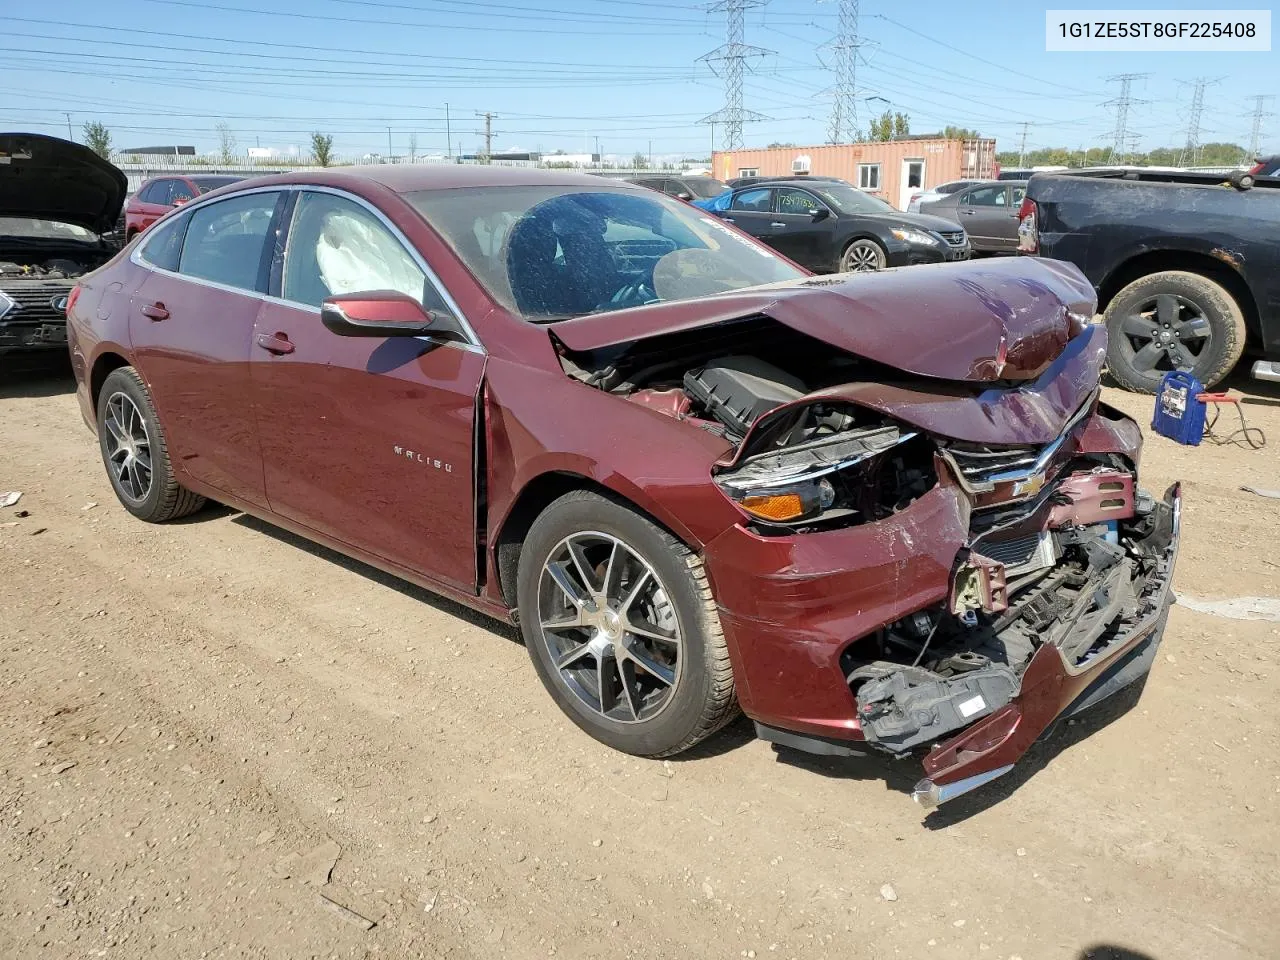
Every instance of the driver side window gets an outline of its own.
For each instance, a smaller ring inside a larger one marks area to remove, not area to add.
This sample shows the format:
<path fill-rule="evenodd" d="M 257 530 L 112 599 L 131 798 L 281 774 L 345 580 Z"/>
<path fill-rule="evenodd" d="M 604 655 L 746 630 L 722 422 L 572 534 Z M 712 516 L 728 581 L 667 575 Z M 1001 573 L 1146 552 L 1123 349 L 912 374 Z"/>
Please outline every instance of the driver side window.
<path fill-rule="evenodd" d="M 282 292 L 282 299 L 318 308 L 324 299 L 333 295 L 380 290 L 398 291 L 416 299 L 429 310 L 450 314 L 438 291 L 402 244 L 374 214 L 352 200 L 331 194 L 303 191 L 297 200 L 285 253 Z"/>

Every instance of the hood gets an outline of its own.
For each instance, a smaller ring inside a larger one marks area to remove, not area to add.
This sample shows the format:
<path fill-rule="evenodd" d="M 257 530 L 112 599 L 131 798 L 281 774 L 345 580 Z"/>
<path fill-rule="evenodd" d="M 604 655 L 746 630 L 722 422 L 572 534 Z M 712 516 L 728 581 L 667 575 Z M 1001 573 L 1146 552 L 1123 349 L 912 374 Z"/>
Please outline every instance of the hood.
<path fill-rule="evenodd" d="M 1094 290 L 1076 266 L 1064 262 L 1021 257 L 913 267 L 867 274 L 816 277 L 735 291 L 727 294 L 585 316 L 550 325 L 553 335 L 572 351 L 585 351 L 762 315 L 854 355 L 919 376 L 961 381 L 1034 380 L 1062 353 L 1071 336 L 1089 322 L 1095 307 Z"/>
<path fill-rule="evenodd" d="M 962 229 L 961 225 L 954 221 L 939 217 L 921 213 L 900 213 L 896 214 L 886 214 L 879 218 L 896 225 L 918 228 L 936 232 L 956 232 Z"/>
<path fill-rule="evenodd" d="M 0 217 L 23 217 L 75 224 L 101 234 L 111 230 L 121 210 L 127 188 L 127 178 L 123 172 L 82 145 L 46 135 L 26 133 L 0 133 Z"/>

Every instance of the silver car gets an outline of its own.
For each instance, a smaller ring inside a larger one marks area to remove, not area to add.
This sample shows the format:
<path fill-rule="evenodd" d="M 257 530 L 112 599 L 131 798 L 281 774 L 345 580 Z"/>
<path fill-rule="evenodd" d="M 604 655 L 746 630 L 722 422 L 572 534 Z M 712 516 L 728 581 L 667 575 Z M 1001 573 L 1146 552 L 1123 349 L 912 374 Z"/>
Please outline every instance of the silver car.
<path fill-rule="evenodd" d="M 974 251 L 986 253 L 1013 252 L 1017 249 L 1018 212 L 1026 193 L 1027 181 L 988 181 L 971 184 L 951 194 L 920 203 L 920 212 L 942 217 L 958 222 L 965 228 Z"/>

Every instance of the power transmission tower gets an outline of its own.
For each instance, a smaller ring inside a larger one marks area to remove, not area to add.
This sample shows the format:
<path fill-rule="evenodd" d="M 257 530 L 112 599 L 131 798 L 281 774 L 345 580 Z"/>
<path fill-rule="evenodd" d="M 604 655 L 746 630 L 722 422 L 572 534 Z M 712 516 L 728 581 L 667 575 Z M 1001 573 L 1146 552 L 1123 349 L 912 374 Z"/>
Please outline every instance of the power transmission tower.
<path fill-rule="evenodd" d="M 1122 74 L 1107 78 L 1108 82 L 1120 82 L 1120 91 L 1118 97 L 1103 104 L 1105 106 L 1114 106 L 1116 110 L 1116 123 L 1112 137 L 1112 142 L 1108 157 L 1109 161 L 1115 158 L 1118 153 L 1122 159 L 1136 141 L 1135 137 L 1128 132 L 1129 109 L 1134 105 L 1149 102 L 1144 100 L 1135 100 L 1131 94 L 1133 81 L 1147 78 L 1148 74 Z"/>
<path fill-rule="evenodd" d="M 709 12 L 725 12 L 727 21 L 726 43 L 698 59 L 707 63 L 717 76 L 722 76 L 725 82 L 725 106 L 702 119 L 702 123 L 724 123 L 724 149 L 734 150 L 743 148 L 742 123 L 769 119 L 763 115 L 743 108 L 743 73 L 747 60 L 764 56 L 772 52 L 759 47 L 748 45 L 744 42 L 746 10 L 763 6 L 768 0 L 717 0 L 707 7 Z"/>
<path fill-rule="evenodd" d="M 1255 104 L 1252 116 L 1252 128 L 1248 153 L 1244 159 L 1248 162 L 1257 157 L 1261 146 L 1262 130 L 1262 121 L 1274 114 L 1265 110 L 1266 103 L 1274 99 L 1274 95 L 1256 95 L 1250 98 Z"/>
<path fill-rule="evenodd" d="M 1206 87 L 1220 81 L 1201 77 L 1195 79 L 1189 116 L 1186 141 L 1177 161 L 1177 166 L 1189 165 L 1194 166 L 1198 164 L 1201 150 L 1200 133 L 1200 123 L 1204 106 L 1204 94 Z"/>
<path fill-rule="evenodd" d="M 829 142 L 833 144 L 858 139 L 857 92 L 856 81 L 859 50 L 861 44 L 859 32 L 860 0 L 839 0 L 837 37 L 828 45 L 832 53 L 833 62 L 830 66 L 837 78 L 832 92 L 833 100 L 829 126 Z"/>
<path fill-rule="evenodd" d="M 485 124 L 484 134 L 485 146 L 482 162 L 487 164 L 491 162 L 492 154 L 492 143 L 494 135 L 492 129 L 492 122 L 495 116 L 492 112 L 477 112 L 475 116 L 484 118 Z"/>
<path fill-rule="evenodd" d="M 1026 149 L 1030 122 L 1024 121 L 1022 124 L 1022 129 L 1020 138 L 1019 163 L 1019 168 L 1025 168 L 1026 162 Z"/>

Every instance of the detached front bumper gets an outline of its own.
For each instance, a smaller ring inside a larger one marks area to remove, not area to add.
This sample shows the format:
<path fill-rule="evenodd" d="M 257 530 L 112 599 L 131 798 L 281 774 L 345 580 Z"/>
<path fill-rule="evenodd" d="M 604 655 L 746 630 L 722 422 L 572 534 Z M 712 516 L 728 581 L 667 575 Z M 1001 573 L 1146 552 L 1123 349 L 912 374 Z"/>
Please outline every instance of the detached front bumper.
<path fill-rule="evenodd" d="M 940 722 L 950 691 L 944 688 L 930 722 L 937 722 L 937 737 L 921 737 L 901 750 L 888 741 L 867 743 L 875 734 L 860 721 L 858 703 L 847 682 L 840 655 L 856 640 L 951 597 L 956 557 L 970 537 L 969 499 L 956 487 L 941 484 L 896 515 L 873 524 L 791 537 L 763 537 L 737 527 L 707 545 L 706 560 L 734 667 L 742 707 L 764 738 L 814 752 L 849 756 L 871 746 L 897 753 L 953 735 L 933 748 L 923 760 L 926 778 L 916 788 L 915 799 L 927 806 L 946 801 L 1003 774 L 1059 716 L 1087 708 L 1143 676 L 1151 667 L 1171 600 L 1170 583 L 1178 545 L 1182 498 L 1176 484 L 1164 496 L 1173 524 L 1157 573 L 1145 578 L 1139 615 L 1081 662 L 1070 664 L 1058 646 L 1042 643 L 1006 689 L 1006 702 L 967 714 L 972 695 L 956 684 L 953 713 L 975 721 Z M 1091 628 L 1082 614 L 1080 632 Z"/>

